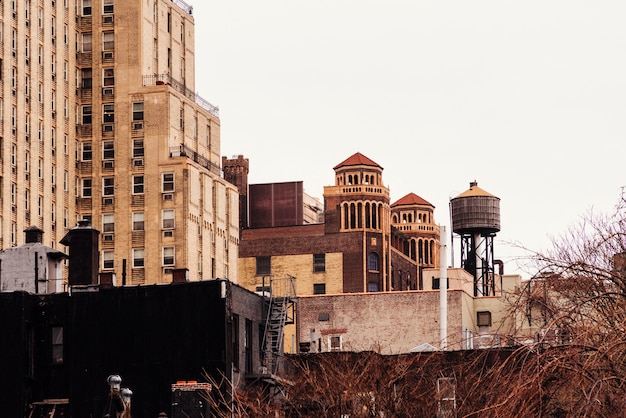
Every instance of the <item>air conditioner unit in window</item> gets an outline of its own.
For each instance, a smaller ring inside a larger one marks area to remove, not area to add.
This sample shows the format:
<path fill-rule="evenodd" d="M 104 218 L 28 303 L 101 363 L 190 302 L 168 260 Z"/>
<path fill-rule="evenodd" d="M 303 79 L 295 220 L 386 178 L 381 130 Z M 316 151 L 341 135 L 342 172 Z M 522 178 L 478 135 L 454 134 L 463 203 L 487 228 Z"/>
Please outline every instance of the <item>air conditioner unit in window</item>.
<path fill-rule="evenodd" d="M 102 89 L 102 95 L 105 96 L 114 96 L 114 88 L 110 87 L 107 87 Z"/>
<path fill-rule="evenodd" d="M 105 205 L 112 205 L 114 201 L 115 200 L 111 197 L 105 197 L 102 202 L 104 206 Z"/>
<path fill-rule="evenodd" d="M 142 167 L 144 166 L 144 162 L 143 158 L 137 158 L 133 159 L 133 166 L 136 167 Z"/>
<path fill-rule="evenodd" d="M 114 241 L 114 235 L 112 234 L 103 234 L 103 241 L 107 242 L 111 242 Z"/>
<path fill-rule="evenodd" d="M 114 18 L 114 16 L 112 15 L 103 15 L 102 19 L 102 23 L 105 24 L 113 24 Z"/>
<path fill-rule="evenodd" d="M 105 60 L 112 60 L 114 56 L 113 52 L 107 51 L 109 52 L 103 52 L 102 55 L 102 59 Z"/>
<path fill-rule="evenodd" d="M 173 268 L 168 267 L 164 267 L 166 268 L 163 268 L 163 273 L 166 274 L 172 274 L 173 272 Z"/>
<path fill-rule="evenodd" d="M 173 200 L 173 194 L 171 193 L 164 193 L 163 196 L 163 200 Z"/>
<path fill-rule="evenodd" d="M 132 125 L 132 130 L 142 130 L 143 128 L 143 122 L 133 122 Z"/>
<path fill-rule="evenodd" d="M 103 129 L 102 127 L 103 133 L 109 133 L 114 131 L 114 125 L 112 124 L 103 124 Z"/>
<path fill-rule="evenodd" d="M 173 231 L 171 230 L 167 230 L 163 231 L 163 237 L 165 238 L 169 237 L 173 237 Z"/>

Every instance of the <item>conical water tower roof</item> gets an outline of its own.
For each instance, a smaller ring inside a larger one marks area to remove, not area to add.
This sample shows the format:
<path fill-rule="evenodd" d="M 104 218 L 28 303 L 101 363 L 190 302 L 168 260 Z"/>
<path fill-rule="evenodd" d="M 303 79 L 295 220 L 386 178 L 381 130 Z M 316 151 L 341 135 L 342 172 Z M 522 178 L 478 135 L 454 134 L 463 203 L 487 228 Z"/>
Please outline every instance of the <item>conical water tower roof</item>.
<path fill-rule="evenodd" d="M 470 188 L 464 192 L 463 192 L 454 198 L 458 198 L 469 197 L 482 196 L 493 197 L 498 199 L 500 199 L 486 191 L 478 186 L 476 181 L 470 183 Z"/>

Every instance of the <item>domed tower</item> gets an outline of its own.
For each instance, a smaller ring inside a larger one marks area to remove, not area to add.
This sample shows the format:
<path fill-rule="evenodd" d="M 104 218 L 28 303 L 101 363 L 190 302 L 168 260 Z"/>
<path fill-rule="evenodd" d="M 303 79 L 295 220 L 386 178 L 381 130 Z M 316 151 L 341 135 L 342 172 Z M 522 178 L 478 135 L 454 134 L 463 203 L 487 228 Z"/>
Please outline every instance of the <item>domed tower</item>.
<path fill-rule="evenodd" d="M 394 243 L 395 247 L 401 250 L 413 260 L 417 262 L 420 267 L 426 267 L 435 268 L 439 267 L 439 226 L 435 223 L 434 214 L 435 206 L 414 193 L 409 193 L 391 205 L 391 223 L 394 228 L 399 231 L 406 237 L 406 241 L 402 243 L 404 248 L 399 248 L 398 244 Z"/>
<path fill-rule="evenodd" d="M 495 296 L 493 239 L 500 230 L 500 219 L 499 198 L 478 187 L 478 183 L 475 181 L 470 183 L 470 189 L 451 199 L 452 231 L 461 236 L 461 266 L 467 271 L 474 276 L 474 296 Z"/>
<path fill-rule="evenodd" d="M 344 278 L 344 292 L 383 291 L 390 289 L 388 275 L 389 271 L 390 219 L 390 199 L 389 189 L 382 184 L 382 166 L 360 153 L 356 153 L 334 167 L 335 175 L 335 186 L 324 186 L 325 216 L 325 234 L 345 234 L 346 247 L 342 249 L 347 265 L 343 268 L 351 273 Z"/>

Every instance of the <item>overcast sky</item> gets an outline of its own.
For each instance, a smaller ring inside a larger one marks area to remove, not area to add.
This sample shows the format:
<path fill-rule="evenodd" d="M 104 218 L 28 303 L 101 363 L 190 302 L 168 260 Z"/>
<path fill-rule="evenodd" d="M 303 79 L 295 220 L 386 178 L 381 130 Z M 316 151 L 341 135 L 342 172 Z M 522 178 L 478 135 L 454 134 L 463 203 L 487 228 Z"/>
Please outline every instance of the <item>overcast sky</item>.
<path fill-rule="evenodd" d="M 550 247 L 550 237 L 558 235 L 590 210 L 608 212 L 614 207 L 626 182 L 624 163 L 626 156 L 626 2 L 594 0 L 485 1 L 365 0 L 198 0 L 193 4 L 196 27 L 196 87 L 201 96 L 220 107 L 222 156 L 242 154 L 250 159 L 250 183 L 303 181 L 306 194 L 323 198 L 323 186 L 335 183 L 332 167 L 358 151 L 380 164 L 393 202 L 412 191 L 433 204 L 437 223 L 450 226 L 448 200 L 469 188 L 469 181 L 477 180 L 480 187 L 501 198 L 501 230 L 495 243 L 495 257 L 505 260 L 505 272 L 527 273 L 513 260 L 523 252 L 507 244 L 515 241 L 536 251 Z"/>

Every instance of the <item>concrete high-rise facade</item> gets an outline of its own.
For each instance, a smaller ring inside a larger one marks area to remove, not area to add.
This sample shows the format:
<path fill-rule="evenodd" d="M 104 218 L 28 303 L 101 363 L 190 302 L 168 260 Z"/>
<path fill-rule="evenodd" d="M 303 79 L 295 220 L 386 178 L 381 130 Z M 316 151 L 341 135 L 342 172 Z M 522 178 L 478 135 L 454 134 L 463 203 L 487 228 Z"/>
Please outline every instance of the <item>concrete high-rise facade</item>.
<path fill-rule="evenodd" d="M 53 248 L 78 220 L 87 218 L 100 232 L 100 272 L 117 274 L 117 283 L 140 284 L 172 281 L 174 270 L 188 270 L 188 277 L 202 279 L 220 277 L 236 280 L 239 233 L 239 200 L 236 187 L 221 178 L 220 155 L 220 125 L 218 109 L 195 93 L 195 68 L 194 21 L 191 7 L 180 0 L 136 0 L 123 2 L 110 0 L 14 0 L 0 3 L 2 78 L 0 85 L 2 167 L 0 236 L 2 248 L 22 244 L 22 231 L 33 224 L 46 232 L 47 244 Z"/>

